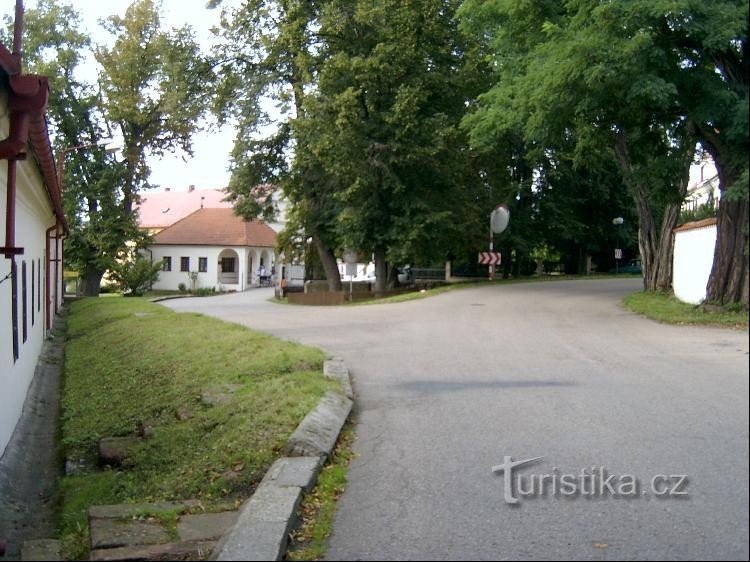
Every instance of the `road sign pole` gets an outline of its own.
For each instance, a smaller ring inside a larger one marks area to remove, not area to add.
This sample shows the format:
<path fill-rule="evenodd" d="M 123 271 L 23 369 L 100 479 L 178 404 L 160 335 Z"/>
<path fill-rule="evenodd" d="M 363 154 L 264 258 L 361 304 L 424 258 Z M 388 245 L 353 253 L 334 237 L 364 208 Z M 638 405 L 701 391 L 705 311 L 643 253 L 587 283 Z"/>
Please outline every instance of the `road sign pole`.
<path fill-rule="evenodd" d="M 489 240 L 489 249 L 490 253 L 494 253 L 494 234 L 493 232 L 491 216 L 490 217 L 490 227 L 489 231 L 490 235 Z M 488 267 L 489 279 L 491 281 L 493 281 L 495 277 L 495 268 L 494 264 L 490 263 Z"/>

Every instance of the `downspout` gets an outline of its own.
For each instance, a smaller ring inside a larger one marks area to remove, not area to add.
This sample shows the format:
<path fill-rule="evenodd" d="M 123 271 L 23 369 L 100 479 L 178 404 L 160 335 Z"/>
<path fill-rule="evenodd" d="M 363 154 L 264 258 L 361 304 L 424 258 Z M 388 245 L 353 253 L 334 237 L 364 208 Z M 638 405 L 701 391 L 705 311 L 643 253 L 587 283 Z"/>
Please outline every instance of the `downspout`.
<path fill-rule="evenodd" d="M 57 223 L 46 230 L 45 239 L 45 299 L 46 303 L 45 310 L 46 328 L 48 331 L 52 329 L 51 320 L 51 309 L 52 303 L 50 282 L 51 282 L 50 274 L 51 270 L 51 261 L 50 238 L 52 230 L 56 230 L 58 228 Z"/>
<path fill-rule="evenodd" d="M 60 251 L 61 247 L 59 221 L 56 221 L 55 230 L 55 277 L 54 291 L 55 315 L 60 311 L 59 295 L 61 268 L 60 269 L 61 257 L 61 253 Z"/>

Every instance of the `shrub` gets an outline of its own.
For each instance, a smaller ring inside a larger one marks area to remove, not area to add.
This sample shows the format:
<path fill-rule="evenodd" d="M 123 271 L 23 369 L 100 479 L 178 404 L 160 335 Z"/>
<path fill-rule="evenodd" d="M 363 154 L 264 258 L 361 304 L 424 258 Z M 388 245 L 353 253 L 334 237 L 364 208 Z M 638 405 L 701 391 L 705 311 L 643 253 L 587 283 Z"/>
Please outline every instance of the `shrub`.
<path fill-rule="evenodd" d="M 182 293 L 183 293 L 187 292 L 187 288 L 185 283 L 179 283 L 178 286 L 178 290 Z"/>
<path fill-rule="evenodd" d="M 125 296 L 141 296 L 157 280 L 162 267 L 162 262 L 154 264 L 144 257 L 139 254 L 134 260 L 130 260 L 117 264 L 112 271 L 112 276 L 119 286 Z"/>

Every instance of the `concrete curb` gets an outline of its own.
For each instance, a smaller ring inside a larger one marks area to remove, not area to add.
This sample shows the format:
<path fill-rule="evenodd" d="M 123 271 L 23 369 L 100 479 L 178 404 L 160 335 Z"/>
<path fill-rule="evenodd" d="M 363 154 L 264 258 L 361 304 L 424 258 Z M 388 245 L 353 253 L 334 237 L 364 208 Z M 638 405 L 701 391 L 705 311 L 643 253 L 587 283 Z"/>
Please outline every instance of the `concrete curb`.
<path fill-rule="evenodd" d="M 349 371 L 341 360 L 335 358 L 324 362 L 324 376 L 341 382 L 344 395 L 329 391 L 321 399 L 318 404 L 301 422 L 288 441 L 284 451 L 289 456 L 278 459 L 268 471 L 252 497 L 243 504 L 236 524 L 219 542 L 210 559 L 224 561 L 271 561 L 280 560 L 285 556 L 289 533 L 297 525 L 297 512 L 304 493 L 310 491 L 314 486 L 323 463 L 333 450 L 341 430 L 353 407 L 353 393 Z"/>

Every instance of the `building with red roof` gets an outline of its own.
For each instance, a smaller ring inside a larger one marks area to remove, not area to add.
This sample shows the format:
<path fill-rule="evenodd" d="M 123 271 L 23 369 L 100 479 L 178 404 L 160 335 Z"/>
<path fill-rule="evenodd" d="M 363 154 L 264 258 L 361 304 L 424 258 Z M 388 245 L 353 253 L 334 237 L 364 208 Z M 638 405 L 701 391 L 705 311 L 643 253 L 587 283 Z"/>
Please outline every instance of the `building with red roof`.
<path fill-rule="evenodd" d="M 213 288 L 219 291 L 240 291 L 269 281 L 275 262 L 276 232 L 262 221 L 247 221 L 236 215 L 231 208 L 200 208 L 192 213 L 157 233 L 150 248 L 153 262 L 163 262 L 163 270 L 153 288 L 157 290 L 178 290 L 180 283 L 191 289 Z"/>
<path fill-rule="evenodd" d="M 136 208 L 139 226 L 153 234 L 157 233 L 202 208 L 231 208 L 232 204 L 224 200 L 228 194 L 222 189 L 205 189 L 197 190 L 191 185 L 187 191 L 173 191 L 169 189 L 162 192 L 146 192 L 140 195 L 138 204 Z"/>

